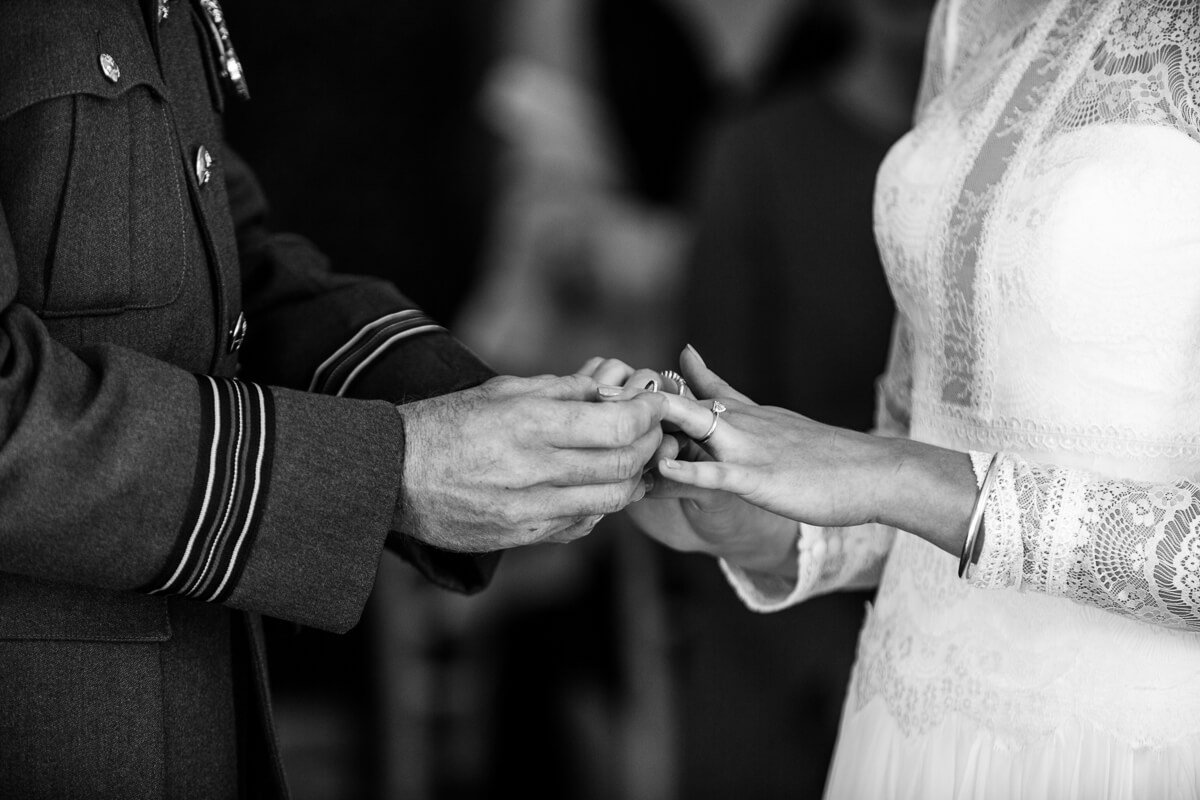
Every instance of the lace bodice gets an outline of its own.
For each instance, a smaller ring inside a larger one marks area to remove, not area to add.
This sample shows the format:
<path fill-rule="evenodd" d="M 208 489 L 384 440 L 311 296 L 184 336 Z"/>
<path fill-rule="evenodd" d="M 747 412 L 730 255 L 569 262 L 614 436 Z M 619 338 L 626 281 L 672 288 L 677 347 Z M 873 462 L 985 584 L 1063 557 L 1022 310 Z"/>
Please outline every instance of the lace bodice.
<path fill-rule="evenodd" d="M 864 631 L 853 690 L 860 704 L 881 695 L 906 730 L 925 728 L 950 711 L 962 712 L 1020 741 L 1046 733 L 1065 718 L 1082 718 L 1138 744 L 1160 744 L 1200 732 L 1200 703 L 1180 696 L 1200 675 L 1200 475 L 1200 0 L 942 0 L 935 11 L 915 129 L 895 145 L 879 170 L 875 232 L 899 312 L 891 363 L 880 385 L 880 430 L 975 453 L 977 473 L 991 452 L 1001 452 L 998 480 L 985 508 L 985 548 L 971 586 L 955 578 L 955 559 L 910 536 L 872 525 L 839 531 L 802 526 L 798 581 L 793 585 L 756 584 L 725 566 L 743 599 L 760 610 L 776 609 L 825 590 L 868 583 L 882 573 L 879 597 Z"/>

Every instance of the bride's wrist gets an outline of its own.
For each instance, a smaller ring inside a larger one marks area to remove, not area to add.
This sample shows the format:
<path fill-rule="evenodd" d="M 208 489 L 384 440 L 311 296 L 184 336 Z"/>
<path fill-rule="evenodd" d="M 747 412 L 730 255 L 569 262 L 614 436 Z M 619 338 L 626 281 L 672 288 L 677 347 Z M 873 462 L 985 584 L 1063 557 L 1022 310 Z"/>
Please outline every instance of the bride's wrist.
<path fill-rule="evenodd" d="M 885 454 L 877 482 L 876 507 L 878 511 L 878 521 L 916 535 L 953 554 L 960 553 L 977 489 L 973 468 L 968 454 L 906 439 L 881 439 L 881 446 Z"/>

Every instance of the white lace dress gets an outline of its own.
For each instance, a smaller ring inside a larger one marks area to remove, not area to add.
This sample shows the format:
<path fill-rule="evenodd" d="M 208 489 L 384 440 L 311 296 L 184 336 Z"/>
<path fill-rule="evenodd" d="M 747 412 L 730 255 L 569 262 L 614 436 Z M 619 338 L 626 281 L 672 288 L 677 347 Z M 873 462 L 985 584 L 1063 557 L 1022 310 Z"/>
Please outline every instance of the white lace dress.
<path fill-rule="evenodd" d="M 742 599 L 753 608 L 768 612 L 838 588 L 880 585 L 864 628 L 826 796 L 837 798 L 1180 798 L 1200 795 L 1200 0 L 942 0 L 935 13 L 916 128 L 896 144 L 878 172 L 876 235 L 899 310 L 891 363 L 880 383 L 880 430 L 972 453 L 978 477 L 993 452 L 1001 453 L 997 481 L 985 507 L 985 550 L 970 584 L 957 579 L 955 558 L 910 535 L 884 528 L 802 529 L 797 581 L 756 581 L 724 565 Z"/>

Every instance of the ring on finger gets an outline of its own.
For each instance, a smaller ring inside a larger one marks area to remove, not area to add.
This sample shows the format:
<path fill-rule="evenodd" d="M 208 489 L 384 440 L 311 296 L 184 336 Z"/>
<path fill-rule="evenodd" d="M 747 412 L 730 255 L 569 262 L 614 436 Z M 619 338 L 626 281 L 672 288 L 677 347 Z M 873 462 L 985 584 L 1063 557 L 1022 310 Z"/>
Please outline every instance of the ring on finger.
<path fill-rule="evenodd" d="M 706 433 L 696 441 L 701 444 L 706 443 L 717 429 L 721 414 L 729 410 L 718 400 L 714 400 L 711 409 L 712 415 L 712 421 Z"/>

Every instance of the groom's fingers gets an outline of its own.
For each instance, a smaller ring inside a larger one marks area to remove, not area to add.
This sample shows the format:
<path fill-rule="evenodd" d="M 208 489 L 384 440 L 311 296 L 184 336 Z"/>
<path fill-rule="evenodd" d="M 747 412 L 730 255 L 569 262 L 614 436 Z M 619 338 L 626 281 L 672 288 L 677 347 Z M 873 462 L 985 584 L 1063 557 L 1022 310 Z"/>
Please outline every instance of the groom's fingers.
<path fill-rule="evenodd" d="M 594 377 L 595 372 L 606 359 L 603 357 L 598 356 L 590 359 L 583 364 L 574 374 L 587 377 Z"/>
<path fill-rule="evenodd" d="M 663 439 L 660 426 L 654 426 L 629 446 L 613 448 L 569 448 L 559 449 L 545 459 L 543 467 L 545 482 L 555 486 L 576 486 L 625 482 L 641 476 L 648 465 L 652 463 Z"/>
<path fill-rule="evenodd" d="M 626 379 L 624 386 L 627 392 L 634 393 L 642 391 L 657 392 L 663 389 L 663 377 L 656 371 L 642 368 L 635 371 Z"/>
<path fill-rule="evenodd" d="M 635 370 L 623 361 L 611 358 L 603 361 L 593 372 L 592 376 L 598 383 L 610 386 L 623 386 Z"/>
<path fill-rule="evenodd" d="M 685 453 L 684 443 L 690 441 L 681 434 L 665 434 L 651 458 L 646 465 L 648 470 L 655 468 L 658 462 L 665 458 L 674 459 Z"/>
<path fill-rule="evenodd" d="M 650 481 L 639 473 L 637 477 L 622 482 L 598 485 L 570 486 L 553 489 L 548 496 L 552 507 L 550 511 L 554 517 L 570 517 L 581 518 L 615 513 L 622 510 L 631 503 L 641 500 L 646 494 Z"/>
<path fill-rule="evenodd" d="M 603 519 L 605 515 L 600 514 L 563 520 L 563 528 L 558 532 L 545 538 L 541 542 L 563 544 L 571 542 L 590 534 L 597 524 Z"/>
<path fill-rule="evenodd" d="M 562 448 L 617 448 L 631 445 L 649 432 L 660 427 L 664 406 L 660 395 L 645 393 L 625 402 L 605 403 L 588 402 L 570 403 L 546 403 L 538 415 L 535 426 L 526 433 L 553 447 Z M 590 398 L 599 396 L 593 388 Z"/>

